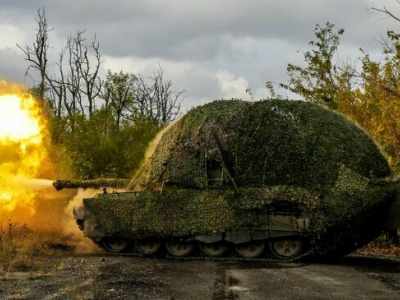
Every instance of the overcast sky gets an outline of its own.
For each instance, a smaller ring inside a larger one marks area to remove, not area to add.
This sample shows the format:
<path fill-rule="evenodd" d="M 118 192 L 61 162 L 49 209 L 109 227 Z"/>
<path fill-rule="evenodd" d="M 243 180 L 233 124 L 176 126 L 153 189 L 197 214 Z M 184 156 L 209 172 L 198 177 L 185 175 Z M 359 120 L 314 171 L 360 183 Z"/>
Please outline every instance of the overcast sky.
<path fill-rule="evenodd" d="M 109 68 L 115 72 L 122 71 L 150 76 L 161 65 L 167 78 L 172 80 L 175 91 L 185 90 L 184 109 L 216 99 L 237 97 L 249 99 L 246 89 L 251 88 L 256 99 L 269 96 L 264 87 L 266 81 L 277 83 L 286 81 L 286 67 L 288 63 L 301 64 L 303 60 L 302 51 L 310 50 L 309 41 L 313 39 L 315 24 L 324 24 L 328 21 L 345 30 L 339 51 L 342 58 L 356 59 L 360 54 L 358 50 L 361 46 L 375 57 L 379 57 L 381 46 L 378 40 L 389 29 L 400 29 L 400 23 L 396 23 L 382 15 L 368 11 L 371 6 L 386 7 L 395 13 L 400 11 L 400 5 L 394 0 L 192 0 L 62 0 L 0 0 L 0 79 L 31 84 L 24 76 L 27 66 L 22 53 L 15 45 L 32 44 L 36 31 L 35 15 L 40 7 L 45 7 L 49 26 L 54 28 L 50 34 L 51 51 L 54 56 L 59 53 L 68 36 L 80 29 L 86 29 L 86 36 L 89 40 L 96 34 L 99 41 L 103 61 L 102 68 L 103 75 Z"/>

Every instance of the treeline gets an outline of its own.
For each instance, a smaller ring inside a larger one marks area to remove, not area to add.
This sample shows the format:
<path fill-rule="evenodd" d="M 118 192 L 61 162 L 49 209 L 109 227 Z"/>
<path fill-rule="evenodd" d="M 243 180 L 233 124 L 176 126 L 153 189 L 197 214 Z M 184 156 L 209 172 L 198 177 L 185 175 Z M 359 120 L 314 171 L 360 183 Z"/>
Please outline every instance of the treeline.
<path fill-rule="evenodd" d="M 52 68 L 49 67 L 50 47 L 49 33 L 53 30 L 48 25 L 45 9 L 41 7 L 36 16 L 37 29 L 34 42 L 30 45 L 18 46 L 24 54 L 25 58 L 30 64 L 27 70 L 27 76 L 34 75 L 38 80 L 32 91 L 48 112 L 51 135 L 53 161 L 60 165 L 68 166 L 71 176 L 86 179 L 101 177 L 130 177 L 142 159 L 148 143 L 165 124 L 175 119 L 180 113 L 180 106 L 183 92 L 173 92 L 171 80 L 165 80 L 161 67 L 147 80 L 138 74 L 108 71 L 104 79 L 99 73 L 102 62 L 100 45 L 95 36 L 92 40 L 87 40 L 84 30 L 79 31 L 68 39 L 66 44 L 58 54 L 56 61 L 52 62 Z"/>
<path fill-rule="evenodd" d="M 339 54 L 340 39 L 344 33 L 343 29 L 335 30 L 335 25 L 328 22 L 323 26 L 317 25 L 315 29 L 315 40 L 310 42 L 312 49 L 304 53 L 304 66 L 288 64 L 287 71 L 289 78 L 288 83 L 280 83 L 280 86 L 300 96 L 305 100 L 315 102 L 336 110 L 352 119 L 368 132 L 382 147 L 387 156 L 391 167 L 395 174 L 400 174 L 400 34 L 392 30 L 388 31 L 382 42 L 382 59 L 378 61 L 373 59 L 366 50 L 360 48 L 360 58 L 354 61 L 340 59 Z M 275 95 L 272 82 L 267 82 L 266 86 L 274 96 L 283 97 Z M 385 9 L 372 9 L 395 18 L 395 16 Z"/>
<path fill-rule="evenodd" d="M 39 79 L 33 90 L 38 99 L 41 99 L 50 112 L 49 117 L 55 161 L 65 161 L 76 177 L 88 179 L 99 177 L 129 177 L 141 161 L 148 143 L 165 124 L 173 120 L 179 115 L 182 92 L 173 92 L 171 81 L 165 80 L 161 66 L 148 81 L 140 75 L 121 72 L 113 72 L 109 70 L 104 79 L 98 74 L 102 62 L 99 42 L 95 37 L 90 40 L 86 39 L 84 30 L 79 31 L 68 39 L 66 44 L 58 54 L 50 73 L 48 57 L 50 48 L 49 35 L 52 29 L 48 25 L 44 8 L 38 10 L 36 21 L 38 26 L 34 42 L 29 46 L 19 46 L 30 65 L 27 71 L 28 76 L 33 71 Z M 374 60 L 365 49 L 360 49 L 360 57 L 353 61 L 340 59 L 339 54 L 340 40 L 345 31 L 341 29 L 336 30 L 334 24 L 328 22 L 324 25 L 315 25 L 315 39 L 310 42 L 311 50 L 304 52 L 304 66 L 288 64 L 287 71 L 289 80 L 279 86 L 309 101 L 315 102 L 341 112 L 356 122 L 377 140 L 388 157 L 391 168 L 397 175 L 400 171 L 400 78 L 400 34 L 390 29 L 382 41 L 382 60 Z M 266 86 L 270 91 L 273 98 L 284 98 L 275 93 L 272 82 L 267 82 Z M 385 9 L 373 9 L 400 21 L 395 15 Z"/>

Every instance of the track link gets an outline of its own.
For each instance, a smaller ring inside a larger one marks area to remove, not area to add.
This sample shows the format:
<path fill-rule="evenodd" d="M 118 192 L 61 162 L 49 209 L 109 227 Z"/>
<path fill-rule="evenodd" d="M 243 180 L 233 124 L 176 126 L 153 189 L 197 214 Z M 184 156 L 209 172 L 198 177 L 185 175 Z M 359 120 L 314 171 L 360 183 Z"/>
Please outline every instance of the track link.
<path fill-rule="evenodd" d="M 107 253 L 107 255 L 121 257 L 133 257 L 147 259 L 163 259 L 181 261 L 203 261 L 226 262 L 247 262 L 252 263 L 256 262 L 263 263 L 275 263 L 273 264 L 284 263 L 301 263 L 302 260 L 313 255 L 313 251 L 309 251 L 302 254 L 296 257 L 288 259 L 281 259 L 277 258 L 269 257 L 269 255 L 264 253 L 263 256 L 256 258 L 247 258 L 239 257 L 231 248 L 228 252 L 228 255 L 221 257 L 209 257 L 204 255 L 197 249 L 192 253 L 196 255 L 194 255 L 183 257 L 176 257 L 169 254 L 164 249 L 160 251 L 154 255 L 145 255 L 133 251 L 124 253 L 111 253 L 100 244 L 102 243 L 96 243 L 101 249 Z"/>

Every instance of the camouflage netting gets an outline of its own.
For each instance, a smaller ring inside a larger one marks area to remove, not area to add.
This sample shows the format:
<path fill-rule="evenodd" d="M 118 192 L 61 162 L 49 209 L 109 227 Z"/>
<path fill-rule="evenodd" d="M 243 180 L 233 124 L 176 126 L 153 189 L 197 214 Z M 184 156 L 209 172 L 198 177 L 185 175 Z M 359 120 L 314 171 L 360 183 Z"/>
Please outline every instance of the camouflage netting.
<path fill-rule="evenodd" d="M 276 203 L 289 202 L 301 208 L 301 217 L 309 218 L 311 226 L 305 234 L 310 236 L 313 247 L 314 253 L 320 255 L 349 253 L 373 239 L 380 234 L 393 192 L 393 184 L 382 186 L 366 182 L 363 177 L 358 177 L 358 181 L 335 186 L 336 191 L 328 196 L 324 196 L 303 188 L 286 186 L 276 186 L 265 188 L 252 188 L 235 190 L 205 190 L 183 189 L 174 190 L 103 194 L 91 199 L 84 199 L 85 208 L 95 217 L 96 228 L 106 236 L 117 236 L 135 239 L 147 238 L 190 237 L 246 228 L 253 229 L 263 225 L 259 213 Z M 340 171 L 341 181 L 346 179 L 349 173 Z M 344 185 L 351 185 L 351 189 L 346 189 Z"/>
<path fill-rule="evenodd" d="M 391 174 L 387 161 L 374 141 L 360 128 L 343 116 L 318 105 L 301 101 L 267 100 L 253 103 L 236 100 L 223 100 L 210 103 L 192 110 L 172 126 L 163 136 L 151 160 L 145 184 L 150 186 L 163 183 L 174 183 L 189 187 L 204 188 L 209 185 L 208 176 L 210 168 L 220 167 L 223 171 L 221 183 L 238 187 L 257 187 L 279 185 L 294 185 L 323 191 L 332 187 L 337 179 L 341 165 L 368 179 L 385 177 Z"/>
<path fill-rule="evenodd" d="M 222 165 L 225 159 L 224 155 L 233 145 L 235 130 L 239 125 L 238 120 L 250 103 L 237 100 L 231 101 L 216 101 L 209 105 L 202 106 L 192 110 L 173 125 L 169 129 L 163 136 L 155 151 L 149 163 L 149 167 L 143 170 L 148 173 L 147 176 L 136 176 L 141 178 L 145 178 L 145 182 L 134 182 L 133 185 L 137 184 L 151 186 L 158 185 L 164 182 L 171 183 L 175 183 L 187 186 L 203 188 L 207 186 L 206 167 L 207 161 L 217 162 Z"/>
<path fill-rule="evenodd" d="M 86 209 L 94 216 L 101 232 L 109 236 L 122 236 L 131 238 L 192 236 L 259 226 L 260 215 L 282 201 L 301 208 L 301 216 L 310 220 L 309 234 L 319 254 L 336 253 L 347 253 L 377 237 L 383 227 L 397 187 L 395 182 L 384 179 L 391 174 L 387 161 L 374 141 L 361 129 L 343 116 L 315 104 L 298 101 L 270 100 L 251 103 L 237 100 L 210 103 L 192 110 L 169 128 L 162 137 L 147 167 L 142 169 L 147 173 L 143 182 L 133 182 L 142 185 L 149 190 L 135 193 L 107 194 L 83 201 Z M 167 189 L 170 183 L 179 189 Z M 150 189 L 165 187 L 160 192 Z"/>
<path fill-rule="evenodd" d="M 261 208 L 283 199 L 302 205 L 304 201 L 317 203 L 320 195 L 308 191 L 301 188 L 289 189 L 283 185 L 270 188 L 256 189 L 241 189 L 237 192 L 233 190 L 195 190 L 191 189 L 162 191 L 149 191 L 126 193 L 116 193 L 99 195 L 95 198 L 85 200 L 85 205 L 88 210 L 96 215 L 98 228 L 107 235 L 114 235 L 138 238 L 152 236 L 164 237 L 169 236 L 180 236 L 185 237 L 200 234 L 206 234 L 224 231 L 228 229 L 245 228 L 256 225 L 258 221 L 256 212 Z"/>
<path fill-rule="evenodd" d="M 131 180 L 125 179 L 119 179 L 99 178 L 101 179 L 85 180 L 57 180 L 53 182 L 53 186 L 58 190 L 67 189 L 75 189 L 79 188 L 88 189 L 86 188 L 99 189 L 104 187 L 119 188 L 125 188 L 129 186 Z"/>

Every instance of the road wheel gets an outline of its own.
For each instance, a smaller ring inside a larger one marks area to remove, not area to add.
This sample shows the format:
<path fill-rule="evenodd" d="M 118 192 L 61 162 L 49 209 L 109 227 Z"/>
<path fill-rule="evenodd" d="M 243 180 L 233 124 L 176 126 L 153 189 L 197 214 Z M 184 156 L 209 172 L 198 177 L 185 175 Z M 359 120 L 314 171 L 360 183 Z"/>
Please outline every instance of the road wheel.
<path fill-rule="evenodd" d="M 174 241 L 170 241 L 165 243 L 165 245 L 168 252 L 172 255 L 176 257 L 184 257 L 189 255 L 192 251 L 194 247 L 194 243 L 192 242 Z"/>
<path fill-rule="evenodd" d="M 290 237 L 292 238 L 277 239 L 271 240 L 269 243 L 269 247 L 271 251 L 271 252 L 276 258 L 283 259 L 291 259 L 297 257 L 301 252 L 303 243 L 301 238 L 295 237 Z"/>
<path fill-rule="evenodd" d="M 130 242 L 127 239 L 119 237 L 105 237 L 107 238 L 103 238 L 100 242 L 101 247 L 106 251 L 112 253 L 122 253 L 127 252 L 130 246 Z"/>
<path fill-rule="evenodd" d="M 157 241 L 149 239 L 145 240 L 137 240 L 135 244 L 135 250 L 141 254 L 148 256 L 149 256 L 153 255 L 157 253 L 161 246 L 161 243 L 158 241 Z"/>
<path fill-rule="evenodd" d="M 258 257 L 262 254 L 265 249 L 265 242 L 261 241 L 253 241 L 248 243 L 236 245 L 235 248 L 236 251 L 241 257 L 246 258 L 256 258 Z"/>
<path fill-rule="evenodd" d="M 222 241 L 218 242 L 206 244 L 208 243 L 199 243 L 199 247 L 202 253 L 203 253 L 209 257 L 219 257 L 225 254 L 228 249 L 228 244 Z"/>

